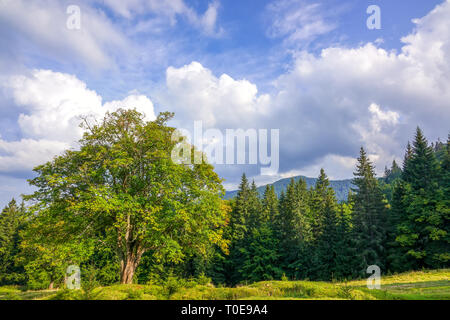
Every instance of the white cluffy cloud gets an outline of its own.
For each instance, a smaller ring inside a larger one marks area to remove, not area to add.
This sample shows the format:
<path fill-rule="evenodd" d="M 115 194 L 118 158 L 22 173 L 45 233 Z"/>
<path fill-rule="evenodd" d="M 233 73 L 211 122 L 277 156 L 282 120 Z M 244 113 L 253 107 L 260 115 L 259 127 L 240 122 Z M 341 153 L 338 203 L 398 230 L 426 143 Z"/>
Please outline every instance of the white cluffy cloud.
<path fill-rule="evenodd" d="M 82 135 L 82 130 L 79 126 L 82 116 L 91 116 L 97 119 L 101 119 L 107 111 L 114 111 L 120 108 L 134 108 L 146 115 L 147 120 L 155 119 L 153 104 L 146 96 L 133 94 L 120 101 L 114 101 L 102 103 L 102 98 L 94 91 L 87 88 L 85 83 L 72 75 L 45 70 L 34 70 L 28 75 L 12 76 L 3 84 L 11 96 L 16 106 L 24 111 L 18 116 L 18 124 L 22 139 L 15 141 L 7 141 L 0 138 L 0 172 L 11 172 L 28 170 L 39 164 L 49 160 L 54 156 L 69 148 L 74 147 Z"/>
<path fill-rule="evenodd" d="M 305 159 L 309 161 L 321 161 L 326 165 L 326 156 L 330 153 L 355 157 L 361 145 L 366 147 L 379 172 L 394 159 L 401 159 L 407 141 L 412 138 L 416 125 L 420 126 L 431 140 L 448 135 L 450 119 L 450 0 L 447 0 L 421 19 L 414 20 L 416 26 L 412 33 L 402 39 L 404 45 L 400 52 L 385 50 L 371 43 L 355 48 L 331 47 L 323 50 L 316 56 L 304 51 L 296 56 L 292 70 L 278 79 L 276 85 L 278 93 L 273 99 L 275 106 L 270 109 L 281 115 L 275 120 L 289 128 L 295 127 L 299 130 L 290 129 L 286 135 L 281 134 L 280 147 L 286 151 L 284 159 L 290 159 L 290 166 L 297 169 L 306 164 Z"/>
<path fill-rule="evenodd" d="M 236 80 L 226 74 L 217 77 L 208 69 L 197 62 L 192 63 L 179 68 L 168 67 L 166 74 L 166 82 L 167 90 L 163 95 L 167 105 L 171 107 L 177 114 L 177 118 L 181 118 L 185 123 L 191 121 L 198 120 L 202 120 L 206 127 L 232 128 L 239 124 L 247 128 L 253 122 L 258 120 L 258 118 L 267 114 L 270 103 L 270 98 L 268 94 L 259 95 L 256 85 L 246 80 Z"/>
<path fill-rule="evenodd" d="M 406 142 L 412 138 L 416 125 L 420 126 L 431 140 L 448 135 L 450 117 L 450 0 L 446 0 L 424 17 L 415 21 L 416 27 L 411 34 L 402 39 L 404 45 L 400 52 L 384 50 L 371 42 L 355 48 L 333 47 L 324 49 L 318 56 L 302 50 L 296 55 L 291 69 L 275 81 L 274 94 L 258 94 L 257 86 L 246 80 L 236 80 L 227 75 L 215 76 L 210 70 L 195 62 L 180 68 L 168 68 L 166 76 L 168 105 L 185 121 L 202 120 L 210 126 L 222 128 L 280 128 L 280 175 L 296 172 L 317 176 L 319 167 L 324 167 L 330 176 L 342 178 L 352 176 L 354 160 L 358 156 L 359 146 L 364 146 L 377 167 L 378 173 L 394 159 L 401 160 Z M 229 168 L 230 172 L 240 174 L 243 170 Z"/>

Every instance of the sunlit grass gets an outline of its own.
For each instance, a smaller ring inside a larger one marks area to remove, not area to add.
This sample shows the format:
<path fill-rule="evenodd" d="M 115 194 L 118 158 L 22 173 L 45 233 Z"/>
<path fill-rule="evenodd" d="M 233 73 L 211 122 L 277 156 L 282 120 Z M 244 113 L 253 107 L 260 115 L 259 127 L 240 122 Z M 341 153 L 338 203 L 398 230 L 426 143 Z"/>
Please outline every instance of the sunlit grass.
<path fill-rule="evenodd" d="M 186 300 L 227 300 L 252 299 L 264 300 L 281 299 L 285 300 L 298 299 L 312 299 L 316 300 L 329 299 L 338 300 L 342 299 L 349 300 L 372 300 L 376 299 L 389 300 L 427 300 L 431 299 L 442 300 L 450 300 L 450 269 L 441 270 L 410 272 L 382 277 L 380 290 L 369 290 L 366 286 L 366 280 L 333 283 L 327 282 L 297 281 L 265 281 L 243 286 L 238 286 L 233 288 L 221 287 L 216 287 L 211 284 L 203 285 L 191 285 L 187 287 L 178 288 L 173 292 L 168 292 L 164 287 L 155 285 L 116 285 L 105 287 L 100 287 L 93 290 L 90 299 L 105 300 L 152 300 L 163 299 Z M 0 299 L 23 299 L 27 300 L 38 299 L 87 299 L 81 290 L 59 290 L 21 291 L 20 287 L 9 286 L 0 288 Z"/>

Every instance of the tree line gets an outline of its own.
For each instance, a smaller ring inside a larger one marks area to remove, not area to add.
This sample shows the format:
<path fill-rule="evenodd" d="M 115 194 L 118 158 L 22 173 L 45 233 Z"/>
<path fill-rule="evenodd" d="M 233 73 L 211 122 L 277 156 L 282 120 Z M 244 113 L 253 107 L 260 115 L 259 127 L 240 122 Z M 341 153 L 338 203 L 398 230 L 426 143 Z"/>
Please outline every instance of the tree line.
<path fill-rule="evenodd" d="M 412 145 L 408 142 L 402 168 L 394 160 L 390 169 L 386 168 L 383 178 L 376 178 L 374 167 L 363 148 L 361 148 L 353 181 L 354 187 L 346 202 L 338 203 L 325 172 L 321 170 L 315 187 L 308 189 L 304 180 L 292 181 L 278 198 L 272 186 L 267 186 L 261 200 L 254 183 L 250 184 L 243 174 L 237 196 L 232 202 L 231 220 L 226 233 L 230 243 L 230 255 L 218 254 L 212 273 L 218 281 L 233 285 L 247 281 L 257 281 L 282 278 L 330 281 L 367 277 L 366 270 L 369 265 L 377 265 L 385 273 L 394 273 L 412 270 L 444 268 L 449 266 L 450 256 L 450 213 L 449 208 L 450 140 L 430 145 L 418 127 Z"/>
<path fill-rule="evenodd" d="M 145 122 L 142 115 L 133 110 L 120 110 L 106 116 L 102 123 L 83 122 L 86 132 L 77 151 L 71 150 L 36 168 L 37 177 L 29 181 L 38 191 L 24 197 L 26 205 L 12 200 L 0 213 L 0 284 L 18 284 L 33 289 L 64 285 L 65 269 L 70 265 L 79 265 L 84 276 L 93 272 L 99 284 L 157 282 L 175 276 L 180 278 L 209 277 L 214 283 L 228 285 L 274 279 L 344 280 L 365 277 L 367 265 L 378 265 L 385 274 L 425 268 L 444 268 L 449 266 L 450 256 L 449 192 L 450 184 L 450 141 L 429 145 L 421 130 L 417 129 L 412 145 L 408 143 L 402 167 L 394 161 L 381 179 L 376 177 L 374 168 L 365 151 L 361 148 L 353 180 L 354 188 L 345 202 L 338 202 L 323 168 L 314 187 L 308 189 L 304 180 L 294 181 L 278 197 L 273 186 L 267 186 L 263 196 L 259 196 L 255 183 L 250 183 L 244 173 L 236 198 L 223 201 L 224 191 L 220 179 L 209 164 L 178 165 L 171 162 L 171 151 L 179 141 L 172 138 L 175 129 L 167 125 L 173 114 L 161 113 L 155 121 Z"/>

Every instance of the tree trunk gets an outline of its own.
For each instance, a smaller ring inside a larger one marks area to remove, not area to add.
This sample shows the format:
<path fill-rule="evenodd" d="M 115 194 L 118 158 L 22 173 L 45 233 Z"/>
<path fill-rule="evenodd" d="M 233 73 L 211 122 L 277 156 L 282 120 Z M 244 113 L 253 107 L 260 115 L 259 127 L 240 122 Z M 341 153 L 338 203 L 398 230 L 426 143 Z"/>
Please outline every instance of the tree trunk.
<path fill-rule="evenodd" d="M 49 285 L 49 288 L 47 289 L 52 290 L 54 287 L 54 281 L 52 280 Z"/>
<path fill-rule="evenodd" d="M 136 246 L 130 248 L 133 250 L 129 250 L 127 254 L 123 258 L 121 261 L 120 280 L 120 284 L 131 284 L 133 281 L 133 277 L 137 267 L 138 267 L 141 258 L 145 250 Z"/>
<path fill-rule="evenodd" d="M 132 284 L 133 280 L 133 277 L 138 264 L 138 261 L 131 256 L 132 257 L 127 257 L 126 261 L 121 261 L 120 284 Z"/>
<path fill-rule="evenodd" d="M 132 215 L 128 214 L 127 219 L 127 224 L 125 236 L 122 238 L 119 229 L 118 245 L 119 251 L 119 255 L 121 259 L 120 282 L 122 284 L 132 284 L 135 271 L 145 250 L 142 247 L 139 242 L 135 239 L 133 239 L 133 225 L 131 220 L 131 216 Z"/>

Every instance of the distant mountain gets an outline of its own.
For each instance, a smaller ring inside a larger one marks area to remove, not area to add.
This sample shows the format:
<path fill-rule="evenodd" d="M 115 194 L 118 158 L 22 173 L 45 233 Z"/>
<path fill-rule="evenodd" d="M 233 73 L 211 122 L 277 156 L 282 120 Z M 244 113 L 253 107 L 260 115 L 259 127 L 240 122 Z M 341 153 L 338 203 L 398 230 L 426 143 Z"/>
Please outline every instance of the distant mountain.
<path fill-rule="evenodd" d="M 330 180 L 330 185 L 334 190 L 337 198 L 339 202 L 347 200 L 348 194 L 350 189 L 355 186 L 351 183 L 351 179 L 346 179 L 344 180 Z M 308 188 L 315 186 L 317 178 L 311 178 L 303 176 L 297 176 L 295 177 L 282 179 L 277 181 L 272 184 L 273 185 L 278 196 L 281 194 L 281 191 L 285 190 L 291 179 L 294 178 L 296 182 L 300 179 L 305 180 Z M 229 199 L 234 198 L 237 194 L 237 190 L 232 191 L 227 191 L 225 195 L 225 199 Z M 258 187 L 258 191 L 262 197 L 266 186 L 266 185 Z"/>

